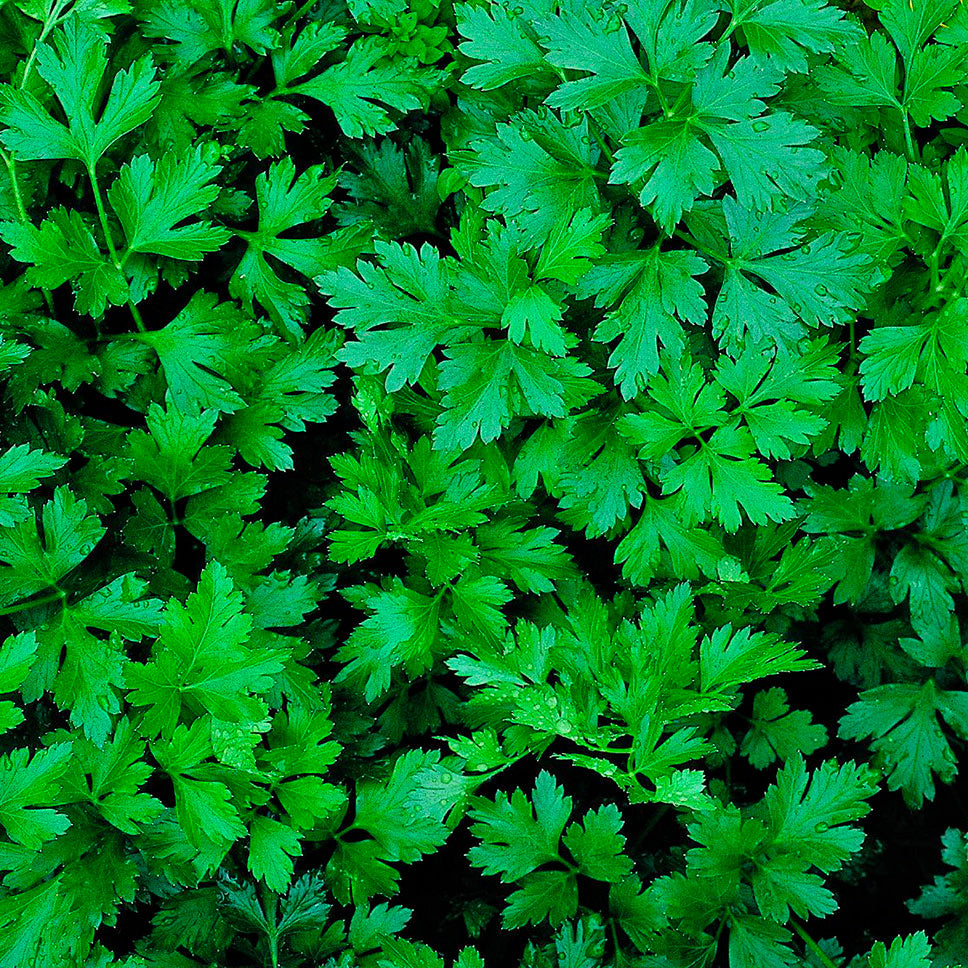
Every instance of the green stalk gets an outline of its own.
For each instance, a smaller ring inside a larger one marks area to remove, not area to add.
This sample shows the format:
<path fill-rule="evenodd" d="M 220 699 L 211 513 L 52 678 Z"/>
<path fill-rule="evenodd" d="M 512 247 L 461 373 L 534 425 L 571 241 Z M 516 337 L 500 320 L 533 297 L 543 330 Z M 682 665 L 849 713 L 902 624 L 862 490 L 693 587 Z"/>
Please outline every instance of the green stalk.
<path fill-rule="evenodd" d="M 918 163 L 918 158 L 914 146 L 912 133 L 908 114 L 907 110 L 902 107 L 901 109 L 905 142 L 906 155 L 909 162 L 914 163 Z"/>
<path fill-rule="evenodd" d="M 119 257 L 115 247 L 97 178 L 94 164 L 88 164 L 87 169 L 92 188 L 97 211 L 102 230 L 111 260 L 119 272 L 123 272 L 123 264 Z M 140 313 L 133 300 L 129 298 L 127 302 L 133 318 L 137 327 L 140 332 L 146 332 L 146 328 Z"/>
<path fill-rule="evenodd" d="M 796 919 L 791 919 L 791 923 L 794 929 L 804 942 L 807 947 L 818 959 L 826 968 L 841 968 L 837 963 L 832 960 L 819 946 Z"/>
<path fill-rule="evenodd" d="M 297 10 L 286 18 L 284 25 L 287 28 L 296 22 L 314 7 L 318 0 L 306 0 Z"/>
<path fill-rule="evenodd" d="M 705 247 L 690 235 L 678 229 L 673 232 L 673 235 L 686 242 L 695 249 L 708 257 L 714 261 L 723 264 L 728 264 L 731 260 L 726 254 L 715 252 Z"/>
<path fill-rule="evenodd" d="M 588 119 L 590 123 L 589 127 L 599 146 L 602 152 L 608 159 L 611 165 L 615 163 L 615 155 L 608 146 L 602 131 L 596 120 L 589 114 Z"/>
<path fill-rule="evenodd" d="M 3 160 L 7 168 L 16 209 L 21 222 L 25 225 L 31 224 L 23 201 L 16 170 L 16 161 L 12 156 L 0 150 L 0 156 Z M 53 25 L 53 20 L 45 20 L 41 31 L 30 52 L 18 89 L 23 91 L 33 67 L 40 45 L 45 39 Z M 53 304 L 51 295 L 48 290 L 42 289 L 43 297 L 48 313 L 53 316 Z M 59 10 L 55 5 L 54 11 Z"/>
<path fill-rule="evenodd" d="M 39 606 L 63 600 L 66 596 L 64 592 L 58 589 L 56 593 L 45 596 L 41 598 L 30 600 L 13 605 L 0 608 L 0 616 L 13 614 L 28 610 Z"/>

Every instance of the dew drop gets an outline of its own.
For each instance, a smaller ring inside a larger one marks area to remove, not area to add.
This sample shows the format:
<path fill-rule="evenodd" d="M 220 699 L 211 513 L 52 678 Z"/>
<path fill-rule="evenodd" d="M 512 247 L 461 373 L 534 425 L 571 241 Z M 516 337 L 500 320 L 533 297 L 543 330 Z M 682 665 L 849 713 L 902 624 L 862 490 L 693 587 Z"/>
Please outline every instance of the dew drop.
<path fill-rule="evenodd" d="M 829 295 L 829 290 L 822 284 L 816 284 L 814 291 L 818 296 L 824 297 Z"/>
<path fill-rule="evenodd" d="M 846 235 L 846 245 L 845 250 L 849 253 L 857 250 L 861 246 L 863 239 L 862 233 L 856 232 L 851 232 Z"/>
<path fill-rule="evenodd" d="M 824 822 L 820 822 L 815 825 L 814 830 L 815 833 L 820 834 L 827 832 L 829 829 L 829 825 Z"/>
<path fill-rule="evenodd" d="M 763 120 L 758 121 L 754 121 L 752 124 L 752 128 L 754 132 L 762 133 L 768 130 L 770 126 L 768 121 Z"/>
<path fill-rule="evenodd" d="M 801 246 L 800 253 L 803 255 L 811 255 L 811 248 L 809 244 Z"/>
<path fill-rule="evenodd" d="M 440 782 L 445 785 L 451 784 L 452 779 L 452 775 L 449 773 L 443 773 L 440 778 Z"/>

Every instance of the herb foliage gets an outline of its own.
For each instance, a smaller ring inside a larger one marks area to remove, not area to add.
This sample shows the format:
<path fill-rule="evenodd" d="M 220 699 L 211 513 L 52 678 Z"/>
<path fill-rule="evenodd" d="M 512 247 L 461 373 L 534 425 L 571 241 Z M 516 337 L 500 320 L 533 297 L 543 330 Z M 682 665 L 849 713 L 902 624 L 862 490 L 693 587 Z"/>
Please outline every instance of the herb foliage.
<path fill-rule="evenodd" d="M 958 0 L 630 0 L 626 2 L 425 0 L 0 0 L 0 873 L 0 968 L 794 968 L 935 968 L 968 962 L 968 880 L 959 768 L 968 740 L 968 653 L 962 635 L 968 588 L 968 9 Z"/>

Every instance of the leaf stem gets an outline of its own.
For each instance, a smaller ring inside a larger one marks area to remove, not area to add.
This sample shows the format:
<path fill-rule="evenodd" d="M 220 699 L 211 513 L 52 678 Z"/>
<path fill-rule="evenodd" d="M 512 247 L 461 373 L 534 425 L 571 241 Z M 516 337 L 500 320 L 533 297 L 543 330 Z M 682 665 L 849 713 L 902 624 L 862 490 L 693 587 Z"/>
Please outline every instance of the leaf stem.
<path fill-rule="evenodd" d="M 818 959 L 825 968 L 842 968 L 838 964 L 831 959 L 820 947 L 796 918 L 791 918 L 791 924 L 796 932 L 804 942 L 807 947 Z"/>
<path fill-rule="evenodd" d="M 7 168 L 11 183 L 12 192 L 16 209 L 21 220 L 26 223 L 28 219 L 16 175 L 15 166 L 15 162 L 12 156 L 0 149 L 0 156 Z"/>
<path fill-rule="evenodd" d="M 610 164 L 614 164 L 615 160 L 615 155 L 608 146 L 598 122 L 588 113 L 589 126 L 595 139 L 604 155 L 608 158 Z"/>
<path fill-rule="evenodd" d="M 314 7 L 318 0 L 306 0 L 297 10 L 286 18 L 283 26 L 287 28 L 296 22 Z"/>
<path fill-rule="evenodd" d="M 31 225 L 23 200 L 16 171 L 16 162 L 12 155 L 0 150 L 0 154 L 7 168 L 15 204 L 21 222 L 25 225 Z M 41 32 L 33 45 L 25 67 L 23 75 L 18 85 L 18 90 L 24 90 L 35 61 L 40 45 L 45 39 L 53 24 L 49 20 L 45 20 Z M 54 308 L 51 293 L 46 289 L 42 289 L 43 298 L 49 314 L 53 315 Z"/>
<path fill-rule="evenodd" d="M 651 82 L 650 86 L 656 94 L 661 109 L 665 118 L 667 119 L 671 118 L 673 112 L 670 108 L 667 100 L 660 87 L 659 82 L 657 77 L 654 76 L 650 78 Z"/>
<path fill-rule="evenodd" d="M 908 114 L 907 110 L 902 107 L 901 109 L 905 142 L 905 150 L 908 161 L 912 163 L 918 163 L 918 158 L 914 146 L 912 133 Z"/>
<path fill-rule="evenodd" d="M 928 257 L 928 265 L 931 277 L 931 284 L 932 297 L 940 291 L 940 276 L 939 259 L 940 241 L 939 244 Z"/>
<path fill-rule="evenodd" d="M 66 596 L 64 592 L 58 589 L 55 593 L 39 598 L 0 608 L 0 616 L 13 614 L 31 609 L 38 606 L 64 600 Z"/>
<path fill-rule="evenodd" d="M 726 254 L 715 252 L 707 248 L 700 243 L 692 236 L 677 228 L 673 233 L 674 236 L 686 242 L 698 251 L 715 261 L 724 264 L 728 264 L 731 260 Z"/>
<path fill-rule="evenodd" d="M 15 205 L 19 219 L 25 225 L 32 225 L 25 207 L 20 189 L 16 171 L 16 162 L 12 156 L 0 149 L 0 156 L 7 168 Z M 48 314 L 53 315 L 54 309 L 51 294 L 46 288 L 41 290 Z"/>
<path fill-rule="evenodd" d="M 95 204 L 102 230 L 111 260 L 118 272 L 123 274 L 123 264 L 120 260 L 114 243 L 96 174 L 94 164 L 88 164 L 87 169 L 92 188 Z M 127 302 L 133 318 L 139 332 L 146 332 L 146 328 L 140 313 L 133 300 L 129 297 Z"/>

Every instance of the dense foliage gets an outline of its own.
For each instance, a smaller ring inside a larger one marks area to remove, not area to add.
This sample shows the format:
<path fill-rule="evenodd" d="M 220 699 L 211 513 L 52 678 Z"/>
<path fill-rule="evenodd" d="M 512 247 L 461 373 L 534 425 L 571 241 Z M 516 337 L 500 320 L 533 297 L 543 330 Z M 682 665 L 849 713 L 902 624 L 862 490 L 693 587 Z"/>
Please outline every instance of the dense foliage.
<path fill-rule="evenodd" d="M 794 968 L 927 968 L 968 963 L 968 826 L 957 773 L 968 739 L 968 302 L 968 7 L 955 0 L 881 0 L 838 7 L 818 0 L 506 0 L 0 0 L 0 731 L 0 967 L 5 968 Z"/>

